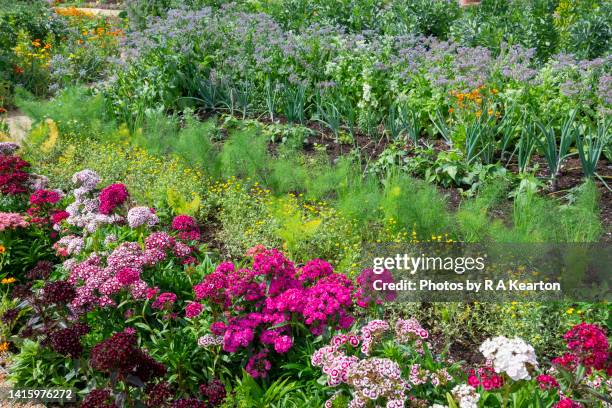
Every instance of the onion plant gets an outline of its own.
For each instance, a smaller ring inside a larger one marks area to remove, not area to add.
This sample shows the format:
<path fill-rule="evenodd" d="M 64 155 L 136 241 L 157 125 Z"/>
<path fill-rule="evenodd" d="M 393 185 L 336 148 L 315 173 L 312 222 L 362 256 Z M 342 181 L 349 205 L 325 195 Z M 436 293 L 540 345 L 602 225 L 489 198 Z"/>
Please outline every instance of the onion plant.
<path fill-rule="evenodd" d="M 537 137 L 535 139 L 546 160 L 549 170 L 551 186 L 551 190 L 554 191 L 557 189 L 557 180 L 563 163 L 567 157 L 572 156 L 569 152 L 570 147 L 574 139 L 575 130 L 574 121 L 577 111 L 573 110 L 564 122 L 562 126 L 558 146 L 557 139 L 554 128 L 550 122 L 546 125 L 536 119 L 535 123 L 540 132 L 543 136 L 543 140 Z"/>

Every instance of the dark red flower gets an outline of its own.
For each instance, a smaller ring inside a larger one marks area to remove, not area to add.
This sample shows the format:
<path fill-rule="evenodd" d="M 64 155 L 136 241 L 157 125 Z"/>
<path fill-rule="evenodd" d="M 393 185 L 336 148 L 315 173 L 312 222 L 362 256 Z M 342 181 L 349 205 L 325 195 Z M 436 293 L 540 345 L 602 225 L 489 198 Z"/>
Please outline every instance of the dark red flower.
<path fill-rule="evenodd" d="M 60 354 L 74 358 L 79 358 L 83 352 L 83 347 L 81 343 L 81 337 L 88 333 L 90 329 L 88 325 L 80 323 L 78 323 L 70 327 L 54 331 L 49 336 L 49 344 L 54 351 Z"/>
<path fill-rule="evenodd" d="M 24 170 L 30 167 L 29 163 L 16 156 L 0 156 L 0 193 L 8 195 L 16 195 L 24 193 L 28 191 L 27 185 L 26 184 L 29 178 L 29 174 Z"/>
<path fill-rule="evenodd" d="M 92 389 L 81 404 L 81 408 L 117 408 L 117 407 L 112 398 L 109 390 L 101 389 Z"/>

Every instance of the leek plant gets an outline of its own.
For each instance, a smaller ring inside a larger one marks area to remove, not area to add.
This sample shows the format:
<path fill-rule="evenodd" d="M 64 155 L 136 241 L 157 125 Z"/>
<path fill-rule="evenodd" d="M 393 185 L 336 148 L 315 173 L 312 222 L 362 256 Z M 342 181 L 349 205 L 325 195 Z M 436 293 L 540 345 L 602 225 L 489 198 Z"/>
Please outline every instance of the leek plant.
<path fill-rule="evenodd" d="M 411 109 L 407 106 L 399 107 L 399 117 L 402 127 L 406 133 L 409 139 L 412 140 L 414 146 L 416 147 L 420 131 L 419 119 L 418 114 Z"/>
<path fill-rule="evenodd" d="M 524 124 L 521 134 L 516 150 L 518 150 L 518 157 L 519 173 L 525 173 L 531 157 L 535 148 L 536 144 L 536 125 L 532 123 Z"/>
<path fill-rule="evenodd" d="M 560 173 L 562 165 L 566 158 L 570 156 L 569 150 L 574 138 L 575 131 L 574 122 L 577 110 L 573 110 L 569 116 L 564 122 L 562 126 L 559 140 L 559 144 L 557 147 L 557 140 L 554 128 L 550 122 L 546 125 L 537 120 L 535 123 L 544 139 L 535 138 L 536 142 L 544 155 L 549 169 L 551 187 L 551 191 L 557 191 L 557 178 Z"/>
<path fill-rule="evenodd" d="M 579 131 L 575 135 L 578 152 L 580 159 L 583 172 L 585 178 L 592 179 L 595 175 L 605 184 L 604 180 L 597 173 L 597 164 L 603 150 L 611 141 L 611 136 L 609 132 L 610 122 L 608 119 L 603 122 L 598 124 L 594 133 L 591 129 L 583 139 Z"/>

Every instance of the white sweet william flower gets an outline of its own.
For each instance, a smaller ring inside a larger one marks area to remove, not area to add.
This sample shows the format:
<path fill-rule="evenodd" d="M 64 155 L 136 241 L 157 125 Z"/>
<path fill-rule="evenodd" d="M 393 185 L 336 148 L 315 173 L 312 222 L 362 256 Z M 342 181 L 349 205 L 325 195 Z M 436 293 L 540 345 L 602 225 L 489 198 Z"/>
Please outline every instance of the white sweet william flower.
<path fill-rule="evenodd" d="M 481 345 L 479 349 L 487 360 L 491 362 L 494 368 L 497 373 L 506 373 L 509 377 L 515 381 L 524 379 L 527 380 L 531 378 L 528 370 L 528 366 L 537 367 L 538 364 L 534 348 L 523 340 L 519 338 L 509 339 L 503 336 L 499 336 L 492 339 L 488 339 Z"/>
<path fill-rule="evenodd" d="M 480 397 L 475 388 L 467 384 L 462 384 L 454 387 L 451 392 L 453 396 L 457 401 L 460 408 L 477 408 Z"/>

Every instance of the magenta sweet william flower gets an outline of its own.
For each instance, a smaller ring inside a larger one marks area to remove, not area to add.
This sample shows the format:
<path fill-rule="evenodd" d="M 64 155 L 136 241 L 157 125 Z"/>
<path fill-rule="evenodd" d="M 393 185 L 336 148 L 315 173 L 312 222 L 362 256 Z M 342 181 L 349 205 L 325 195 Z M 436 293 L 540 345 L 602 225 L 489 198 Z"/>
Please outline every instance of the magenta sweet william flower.
<path fill-rule="evenodd" d="M 581 408 L 584 406 L 583 405 L 575 401 L 570 398 L 563 398 L 553 406 L 555 407 L 553 408 Z"/>
<path fill-rule="evenodd" d="M 222 305 L 229 301 L 225 292 L 228 286 L 228 278 L 226 274 L 220 271 L 215 271 L 204 278 L 202 282 L 193 287 L 196 296 L 196 300 L 200 300 L 205 298 L 210 301 Z"/>
<path fill-rule="evenodd" d="M 199 303 L 195 302 L 192 302 L 187 305 L 185 309 L 186 317 L 188 318 L 192 318 L 196 317 L 202 313 L 203 309 L 203 305 Z"/>
<path fill-rule="evenodd" d="M 258 275 L 264 275 L 268 278 L 294 278 L 296 272 L 294 264 L 286 258 L 284 254 L 276 249 L 272 249 L 256 254 L 254 258 L 252 270 Z"/>
<path fill-rule="evenodd" d="M 356 294 L 358 306 L 365 308 L 369 306 L 373 303 L 380 304 L 384 301 L 392 301 L 396 299 L 397 295 L 394 291 L 380 291 L 375 289 L 374 283 L 377 281 L 384 283 L 390 283 L 394 282 L 394 278 L 390 271 L 386 270 L 379 274 L 374 273 L 373 269 L 364 269 L 357 278 L 358 289 Z"/>
<path fill-rule="evenodd" d="M 115 209 L 124 203 L 127 199 L 129 195 L 127 188 L 124 184 L 116 183 L 118 184 L 112 184 L 102 189 L 99 196 L 100 205 L 99 206 L 99 212 L 103 214 L 108 215 L 112 213 Z"/>
<path fill-rule="evenodd" d="M 218 336 L 220 336 L 224 334 L 226 330 L 226 326 L 224 322 L 218 321 L 211 324 L 210 329 L 212 333 Z"/>
<path fill-rule="evenodd" d="M 28 188 L 26 184 L 29 179 L 29 175 L 26 170 L 31 165 L 19 157 L 15 156 L 8 156 L 0 155 L 0 193 L 8 195 L 16 195 L 28 192 Z"/>
<path fill-rule="evenodd" d="M 253 322 L 249 322 L 248 319 L 237 319 L 228 325 L 224 334 L 224 339 L 223 350 L 229 352 L 235 352 L 242 347 L 247 347 L 254 341 L 255 334 L 252 326 L 256 326 L 257 324 Z"/>
<path fill-rule="evenodd" d="M 149 288 L 145 290 L 145 295 L 147 299 L 151 299 L 155 298 L 160 291 L 159 288 Z"/>
<path fill-rule="evenodd" d="M 488 366 L 479 367 L 477 371 L 472 369 L 469 373 L 468 380 L 468 384 L 475 388 L 482 386 L 485 391 L 488 391 L 501 388 L 503 385 L 503 377 L 495 372 L 494 367 Z"/>
<path fill-rule="evenodd" d="M 53 205 L 60 201 L 61 195 L 57 191 L 40 189 L 31 194 L 29 201 L 31 205 L 43 206 L 41 205 L 49 204 Z"/>
<path fill-rule="evenodd" d="M 164 292 L 159 295 L 152 305 L 153 308 L 161 310 L 164 309 L 168 309 L 172 307 L 175 302 L 176 302 L 177 298 L 176 294 L 169 292 Z"/>
<path fill-rule="evenodd" d="M 321 280 L 314 286 L 306 291 L 303 313 L 305 319 L 305 323 L 309 325 L 319 326 L 319 324 L 325 324 L 330 320 L 337 320 L 343 312 L 351 307 L 353 303 L 351 289 L 338 283 Z M 343 324 L 345 326 L 348 322 Z"/>
<path fill-rule="evenodd" d="M 540 389 L 545 390 L 547 390 L 560 387 L 559 386 L 559 385 L 555 378 L 553 376 L 546 374 L 540 374 L 536 379 L 539 385 Z"/>
<path fill-rule="evenodd" d="M 67 211 L 61 210 L 60 210 L 53 212 L 51 215 L 51 220 L 53 224 L 58 224 L 62 221 L 68 218 L 70 215 Z"/>
<path fill-rule="evenodd" d="M 268 355 L 267 351 L 262 351 L 252 356 L 250 359 L 249 359 L 245 369 L 253 378 L 263 378 L 267 377 L 267 375 L 271 368 L 271 362 L 267 359 Z"/>
<path fill-rule="evenodd" d="M 187 240 L 199 240 L 201 237 L 200 230 L 196 220 L 192 217 L 187 215 L 177 215 L 173 220 L 171 226 L 173 230 L 177 231 L 180 239 Z"/>
<path fill-rule="evenodd" d="M 590 371 L 591 369 L 602 370 L 606 367 L 609 355 L 608 353 L 609 345 L 605 331 L 596 325 L 583 322 L 571 328 L 564 336 L 568 348 L 572 354 L 576 356 L 583 365 Z"/>
<path fill-rule="evenodd" d="M 332 266 L 327 262 L 323 260 L 319 259 L 315 259 L 306 263 L 301 269 L 298 278 L 300 282 L 314 282 L 323 277 L 329 276 L 334 272 Z"/>
<path fill-rule="evenodd" d="M 277 337 L 274 341 L 274 348 L 276 352 L 282 354 L 288 352 L 291 348 L 293 344 L 293 341 L 291 337 L 286 335 L 285 335 Z"/>
<path fill-rule="evenodd" d="M 140 271 L 137 269 L 129 267 L 125 267 L 118 271 L 116 276 L 119 283 L 123 285 L 129 285 L 138 282 L 140 279 Z"/>

